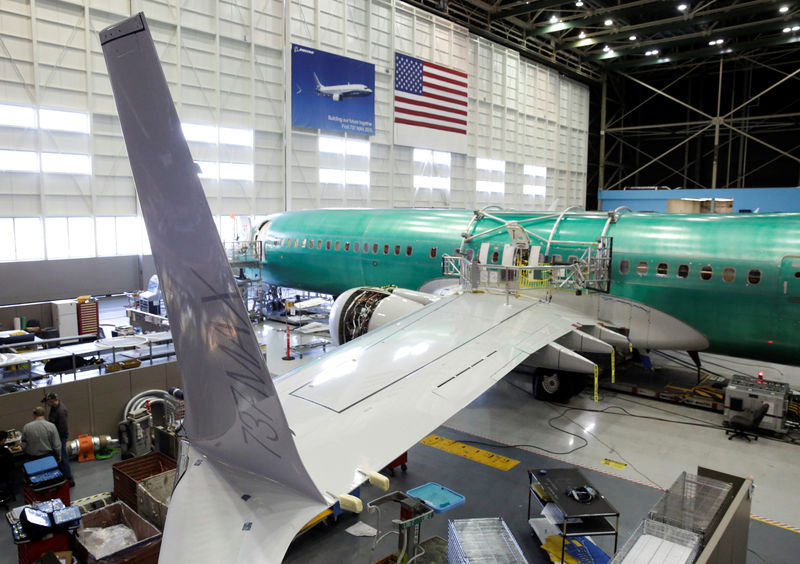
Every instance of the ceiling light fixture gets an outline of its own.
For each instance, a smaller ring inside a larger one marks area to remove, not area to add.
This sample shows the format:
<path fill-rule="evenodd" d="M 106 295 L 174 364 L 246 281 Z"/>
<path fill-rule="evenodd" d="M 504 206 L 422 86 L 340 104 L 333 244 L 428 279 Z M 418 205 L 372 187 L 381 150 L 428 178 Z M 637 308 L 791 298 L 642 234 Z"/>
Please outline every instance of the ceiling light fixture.
<path fill-rule="evenodd" d="M 724 41 L 723 39 L 718 39 L 710 41 L 709 41 L 708 45 L 711 46 L 717 45 L 721 45 Z"/>
<path fill-rule="evenodd" d="M 607 45 L 605 45 L 603 49 L 604 52 L 608 52 L 610 51 L 610 47 Z"/>
<path fill-rule="evenodd" d="M 630 41 L 636 41 L 637 37 L 636 35 L 631 35 L 629 38 Z"/>
<path fill-rule="evenodd" d="M 585 32 L 584 31 L 580 31 L 579 36 L 580 39 L 584 39 L 586 36 Z M 785 31 L 789 31 L 788 27 Z"/>
<path fill-rule="evenodd" d="M 789 27 L 783 28 L 783 33 L 789 33 L 791 30 L 791 28 Z"/>
<path fill-rule="evenodd" d="M 607 26 L 611 26 L 613 24 L 613 20 L 609 19 L 607 19 L 604 21 L 604 25 Z"/>
<path fill-rule="evenodd" d="M 558 18 L 556 15 L 552 15 L 549 21 L 552 24 L 558 23 Z"/>
<path fill-rule="evenodd" d="M 582 0 L 579 0 L 575 2 L 575 6 L 578 7 L 582 7 L 584 4 Z"/>
<path fill-rule="evenodd" d="M 654 56 L 659 54 L 659 50 L 655 49 L 651 50 L 649 50 L 644 54 L 647 56 Z"/>
<path fill-rule="evenodd" d="M 686 4 L 679 4 L 677 8 L 679 11 L 683 12 L 687 10 L 688 9 L 688 5 Z"/>
<path fill-rule="evenodd" d="M 796 31 L 800 30 L 800 26 L 796 25 L 791 28 L 791 31 Z"/>
<path fill-rule="evenodd" d="M 779 8 L 779 12 L 781 13 L 785 13 L 789 11 L 789 6 L 785 5 L 784 5 Z"/>

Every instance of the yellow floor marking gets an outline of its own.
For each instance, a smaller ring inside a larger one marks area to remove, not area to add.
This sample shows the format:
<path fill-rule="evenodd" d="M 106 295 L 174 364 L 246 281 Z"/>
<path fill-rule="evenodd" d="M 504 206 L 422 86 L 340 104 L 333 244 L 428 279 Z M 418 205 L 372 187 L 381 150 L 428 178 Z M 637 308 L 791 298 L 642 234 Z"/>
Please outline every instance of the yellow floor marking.
<path fill-rule="evenodd" d="M 601 464 L 603 464 L 619 469 L 623 469 L 627 467 L 627 464 L 610 459 L 605 459 L 601 460 Z"/>
<path fill-rule="evenodd" d="M 506 471 L 519 464 L 519 460 L 514 460 L 491 452 L 474 447 L 436 435 L 430 435 L 419 442 L 462 457 L 477 462 L 502 470 Z"/>

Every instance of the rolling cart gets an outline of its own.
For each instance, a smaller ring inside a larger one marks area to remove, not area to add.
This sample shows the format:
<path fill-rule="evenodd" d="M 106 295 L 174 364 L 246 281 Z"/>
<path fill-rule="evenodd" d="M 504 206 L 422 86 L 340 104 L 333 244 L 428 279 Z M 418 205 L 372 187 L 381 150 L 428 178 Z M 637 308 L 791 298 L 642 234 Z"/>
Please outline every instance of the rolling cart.
<path fill-rule="evenodd" d="M 410 562 L 417 558 L 418 547 L 421 539 L 421 526 L 422 522 L 434 516 L 434 510 L 419 499 L 401 492 L 396 491 L 374 499 L 366 505 L 369 512 L 378 512 L 378 518 L 376 527 L 377 531 L 373 545 L 373 550 L 382 539 L 391 534 L 398 534 L 398 549 L 395 559 L 384 559 L 379 562 Z M 397 531 L 391 530 L 381 533 L 381 507 L 391 503 L 400 505 L 400 518 L 390 521 L 397 527 Z"/>

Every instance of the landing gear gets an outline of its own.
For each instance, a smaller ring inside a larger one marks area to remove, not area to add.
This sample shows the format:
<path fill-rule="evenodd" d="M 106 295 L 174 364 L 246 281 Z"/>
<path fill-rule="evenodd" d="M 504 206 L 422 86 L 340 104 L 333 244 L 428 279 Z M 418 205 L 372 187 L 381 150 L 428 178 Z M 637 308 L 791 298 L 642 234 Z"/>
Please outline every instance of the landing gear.
<path fill-rule="evenodd" d="M 534 397 L 542 401 L 565 402 L 580 391 L 583 387 L 584 381 L 582 375 L 573 373 L 561 372 L 550 370 L 537 370 L 533 377 Z"/>

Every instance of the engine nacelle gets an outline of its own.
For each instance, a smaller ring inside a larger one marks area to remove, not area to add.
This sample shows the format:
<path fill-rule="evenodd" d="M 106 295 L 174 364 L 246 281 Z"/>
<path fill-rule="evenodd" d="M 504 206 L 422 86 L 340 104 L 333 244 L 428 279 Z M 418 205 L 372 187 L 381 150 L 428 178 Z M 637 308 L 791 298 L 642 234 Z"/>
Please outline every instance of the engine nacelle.
<path fill-rule="evenodd" d="M 430 294 L 399 288 L 388 289 L 371 287 L 359 287 L 345 291 L 334 301 L 329 318 L 329 327 L 333 345 L 341 345 L 360 336 L 410 314 L 428 304 L 440 299 Z"/>

